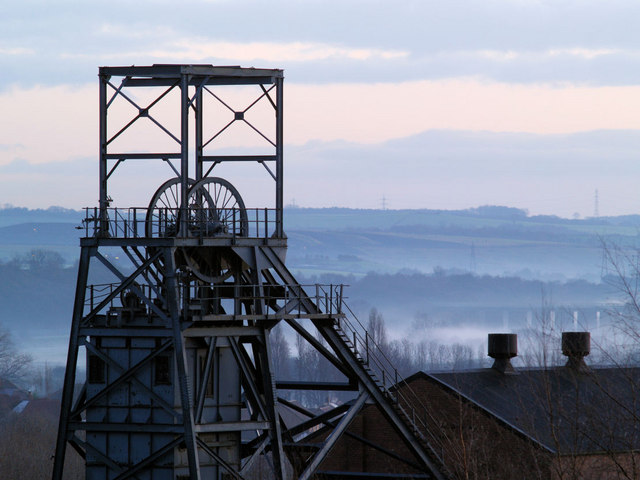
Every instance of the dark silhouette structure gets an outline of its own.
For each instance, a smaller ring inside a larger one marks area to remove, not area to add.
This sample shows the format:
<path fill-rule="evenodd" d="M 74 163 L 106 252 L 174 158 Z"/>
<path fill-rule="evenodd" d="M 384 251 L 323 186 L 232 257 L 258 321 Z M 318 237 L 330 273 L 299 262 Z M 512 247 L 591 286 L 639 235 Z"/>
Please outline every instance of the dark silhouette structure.
<path fill-rule="evenodd" d="M 363 405 L 374 403 L 411 453 L 414 462 L 427 478 L 443 478 L 439 459 L 416 411 L 417 397 L 406 391 L 390 390 L 401 378 L 343 303 L 342 286 L 300 285 L 284 264 L 287 242 L 283 226 L 283 74 L 281 70 L 199 65 L 100 67 L 100 176 L 99 207 L 86 212 L 54 468 L 53 480 L 61 480 L 68 445 L 85 458 L 87 479 L 219 479 L 247 477 L 255 465 L 269 464 L 272 478 L 311 478 Z M 270 330 L 283 321 L 331 363 L 341 381 L 332 382 L 275 380 L 271 367 Z M 351 400 L 321 414 L 313 414 L 300 406 L 291 406 L 308 419 L 292 428 L 282 419 L 280 389 L 323 390 L 353 392 Z M 149 175 L 163 168 L 171 175 L 150 197 L 148 207 L 114 207 L 112 186 L 120 174 L 129 189 L 138 182 L 126 174 L 126 165 L 147 162 Z M 247 209 L 238 189 L 226 179 L 213 175 L 225 167 L 247 167 L 263 166 L 275 194 L 266 207 Z M 215 146 L 236 127 L 243 127 L 264 143 L 263 151 Z M 138 126 L 147 126 L 170 146 L 161 149 L 139 134 Z M 86 355 L 87 378 L 79 392 L 75 387 L 82 350 Z M 113 279 L 103 284 L 90 283 L 94 270 Z M 255 95 L 239 108 L 234 106 L 240 91 Z M 325 436 L 321 442 L 308 443 L 308 436 L 321 430 Z M 178 115 L 163 116 L 167 109 Z"/>

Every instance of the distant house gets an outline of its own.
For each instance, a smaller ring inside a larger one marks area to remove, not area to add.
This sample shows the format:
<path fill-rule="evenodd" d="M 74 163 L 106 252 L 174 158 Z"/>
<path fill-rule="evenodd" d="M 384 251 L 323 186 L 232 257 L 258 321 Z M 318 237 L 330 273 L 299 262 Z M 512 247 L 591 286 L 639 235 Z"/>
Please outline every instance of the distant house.
<path fill-rule="evenodd" d="M 398 386 L 399 390 L 410 389 L 423 401 L 424 410 L 412 414 L 423 415 L 430 428 L 425 437 L 452 478 L 477 479 L 580 479 L 588 480 L 640 478 L 640 368 L 630 367 L 588 368 L 582 359 L 588 352 L 589 335 L 570 333 L 563 341 L 563 351 L 568 357 L 567 366 L 514 371 L 509 360 L 515 353 L 515 335 L 509 336 L 506 350 L 489 352 L 496 360 L 493 368 L 437 373 L 418 372 Z M 419 471 L 409 451 L 375 406 L 365 407 L 348 428 L 350 434 L 341 439 L 321 466 L 322 478 L 430 478 Z"/>
<path fill-rule="evenodd" d="M 60 396 L 58 391 L 51 396 L 43 398 L 33 398 L 31 393 L 17 386 L 7 379 L 0 378 L 0 420 L 10 414 L 14 414 L 33 417 L 57 422 L 60 410 Z"/>
<path fill-rule="evenodd" d="M 11 412 L 23 402 L 29 400 L 30 394 L 17 386 L 8 380 L 0 377 L 0 418 L 2 418 Z"/>
<path fill-rule="evenodd" d="M 22 390 L 10 381 L 1 377 L 0 378 L 0 395 L 9 396 L 13 396 L 22 391 Z"/>

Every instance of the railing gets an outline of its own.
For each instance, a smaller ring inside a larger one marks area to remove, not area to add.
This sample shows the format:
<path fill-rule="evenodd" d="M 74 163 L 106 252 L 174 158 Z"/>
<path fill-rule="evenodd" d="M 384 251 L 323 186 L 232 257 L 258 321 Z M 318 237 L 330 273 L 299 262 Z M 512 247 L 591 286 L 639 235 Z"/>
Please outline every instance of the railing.
<path fill-rule="evenodd" d="M 122 284 L 120 283 L 110 283 L 106 284 L 95 284 L 87 285 L 85 299 L 85 309 L 91 311 L 98 306 L 106 299 L 113 294 L 116 289 Z M 126 288 L 118 295 L 113 296 L 110 300 L 104 307 L 105 309 L 122 308 L 145 308 L 143 302 L 134 295 L 128 296 L 130 289 Z M 140 289 L 145 297 L 152 301 L 158 297 L 150 286 L 145 284 L 141 285 L 136 283 L 136 287 Z"/>
<path fill-rule="evenodd" d="M 222 284 L 213 286 L 209 285 L 192 285 L 187 289 L 179 289 L 179 302 L 185 308 L 196 305 L 205 306 L 214 303 L 222 303 L 231 299 L 238 300 L 245 305 L 252 304 L 254 313 L 263 309 L 257 309 L 258 304 L 263 304 L 267 307 L 271 307 L 271 311 L 280 310 L 284 313 L 306 317 L 307 311 L 299 300 L 303 298 L 315 298 L 316 305 L 323 314 L 338 315 L 342 313 L 344 285 L 323 285 L 319 284 L 303 285 L 242 285 L 237 287 L 233 285 Z M 111 295 L 122 284 L 116 283 L 88 285 L 85 298 L 85 308 L 91 311 Z M 105 309 L 122 308 L 145 308 L 144 303 L 135 296 L 127 297 L 130 288 L 125 288 L 120 295 L 115 295 L 104 307 Z M 153 302 L 157 297 L 156 292 L 148 284 L 134 284 L 140 289 L 146 298 Z M 265 315 L 269 316 L 268 308 L 264 308 Z M 315 291 L 315 297 L 310 293 Z"/>
<path fill-rule="evenodd" d="M 162 238 L 178 236 L 181 212 L 179 208 L 156 208 L 151 211 L 147 208 L 140 207 L 120 208 L 106 208 L 101 222 L 100 209 L 87 207 L 82 227 L 86 237 L 137 238 L 151 237 Z M 269 238 L 274 236 L 278 230 L 276 209 L 263 208 L 243 209 L 233 208 L 215 209 L 191 208 L 187 209 L 187 233 L 181 236 L 204 238 L 220 237 L 235 238 L 239 237 L 256 238 Z"/>
<path fill-rule="evenodd" d="M 253 312 L 263 311 L 266 316 L 273 315 L 268 309 L 261 306 L 271 307 L 271 311 L 278 310 L 280 315 L 287 314 L 302 316 L 307 316 L 307 311 L 301 299 L 308 298 L 315 300 L 316 305 L 322 314 L 335 315 L 342 315 L 344 285 L 340 284 L 336 285 L 330 284 L 325 285 L 319 284 L 302 285 L 298 284 L 292 285 L 242 285 L 237 287 L 233 285 L 204 286 L 200 285 L 194 285 L 189 288 L 189 296 L 191 303 L 198 302 L 204 305 L 227 301 L 231 298 L 247 305 L 253 305 Z"/>
<path fill-rule="evenodd" d="M 442 441 L 432 432 L 437 428 L 438 422 L 431 414 L 420 398 L 400 374 L 389 358 L 383 347 L 377 344 L 367 330 L 347 304 L 343 303 L 345 316 L 336 319 L 337 327 L 346 343 L 358 360 L 364 364 L 368 372 L 386 396 L 395 403 L 407 422 L 411 422 L 414 427 L 414 433 L 434 446 Z"/>

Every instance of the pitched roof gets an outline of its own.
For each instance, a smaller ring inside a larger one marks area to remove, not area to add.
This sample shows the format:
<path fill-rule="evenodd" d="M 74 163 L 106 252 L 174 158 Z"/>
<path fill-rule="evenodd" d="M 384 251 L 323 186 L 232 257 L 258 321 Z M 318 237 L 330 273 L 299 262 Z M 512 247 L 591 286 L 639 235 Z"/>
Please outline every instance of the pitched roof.
<path fill-rule="evenodd" d="M 499 421 L 552 451 L 562 454 L 587 454 L 636 450 L 640 449 L 640 368 L 593 368 L 580 373 L 566 367 L 521 370 L 517 375 L 505 375 L 493 369 L 483 369 L 441 373 L 419 374 L 465 399 Z"/>

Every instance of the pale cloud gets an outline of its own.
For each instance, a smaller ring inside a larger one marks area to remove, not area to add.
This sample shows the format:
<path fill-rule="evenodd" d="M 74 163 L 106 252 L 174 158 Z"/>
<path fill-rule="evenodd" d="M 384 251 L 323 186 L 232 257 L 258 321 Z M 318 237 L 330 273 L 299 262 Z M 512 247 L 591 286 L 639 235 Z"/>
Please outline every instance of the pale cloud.
<path fill-rule="evenodd" d="M 295 42 L 283 43 L 261 42 L 240 43 L 226 42 L 208 42 L 203 39 L 177 42 L 174 51 L 164 52 L 155 52 L 155 56 L 172 58 L 176 59 L 184 57 L 202 59 L 212 58 L 233 59 L 243 62 L 257 60 L 290 62 L 295 61 L 313 61 L 342 58 L 354 60 L 393 59 L 407 57 L 409 52 L 401 50 L 345 47 L 325 43 L 307 42 Z"/>
<path fill-rule="evenodd" d="M 457 56 L 475 56 L 491 61 L 502 62 L 531 59 L 540 60 L 549 60 L 555 57 L 573 57 L 585 60 L 593 60 L 599 57 L 617 55 L 638 55 L 639 51 L 631 50 L 600 48 L 595 49 L 583 48 L 556 48 L 545 50 L 488 50 L 448 52 L 448 55 Z"/>
<path fill-rule="evenodd" d="M 163 35 L 177 35 L 177 32 L 168 26 L 163 25 L 149 26 L 134 28 L 131 25 L 115 23 L 102 23 L 96 30 L 97 34 L 109 37 L 114 37 L 132 39 L 137 39 L 162 38 Z"/>
<path fill-rule="evenodd" d="M 634 55 L 638 55 L 637 51 L 624 50 L 620 49 L 596 48 L 598 49 L 578 48 L 561 48 L 559 49 L 552 49 L 547 52 L 549 56 L 573 56 L 591 60 L 603 56 L 619 54 L 624 53 Z"/>
<path fill-rule="evenodd" d="M 640 117 L 636 114 L 640 107 L 640 86 L 594 87 L 508 84 L 470 78 L 379 84 L 289 85 L 286 98 L 290 107 L 287 111 L 288 126 L 287 139 L 298 144 L 313 136 L 326 140 L 345 140 L 363 143 L 374 143 L 413 134 L 430 129 L 442 129 L 503 132 L 568 133 L 598 129 L 640 129 Z"/>
<path fill-rule="evenodd" d="M 35 54 L 35 50 L 30 48 L 18 47 L 0 47 L 0 56 L 26 56 Z"/>
<path fill-rule="evenodd" d="M 638 80 L 634 65 L 640 53 L 640 40 L 634 23 L 640 12 L 640 3 L 627 0 L 597 1 L 495 1 L 467 0 L 460 9 L 460 2 L 424 1 L 394 2 L 287 1 L 266 2 L 252 1 L 190 2 L 186 9 L 166 0 L 133 2 L 93 2 L 90 8 L 80 8 L 72 1 L 57 2 L 55 9 L 43 8 L 46 2 L 8 2 L 0 21 L 0 56 L 4 61 L 0 89 L 15 79 L 30 86 L 43 81 L 44 70 L 48 82 L 84 82 L 94 75 L 95 64 L 183 63 L 270 64 L 288 69 L 289 78 L 301 82 L 395 82 L 477 75 L 508 83 L 572 82 L 605 85 L 634 85 Z"/>
<path fill-rule="evenodd" d="M 67 160 L 80 156 L 97 152 L 97 87 L 87 86 L 73 88 L 60 86 L 52 87 L 39 86 L 27 89 L 14 87 L 0 93 L 0 112 L 2 112 L 0 134 L 0 144 L 14 146 L 0 152 L 0 165 L 7 165 L 18 157 L 36 164 Z"/>
<path fill-rule="evenodd" d="M 171 61 L 182 63 L 219 60 L 238 62 L 264 61 L 269 62 L 305 62 L 341 59 L 363 61 L 379 59 L 384 60 L 402 59 L 409 56 L 409 52 L 405 50 L 366 48 L 354 48 L 316 42 L 288 42 L 284 43 L 268 42 L 211 42 L 204 38 L 167 42 L 159 47 L 123 52 L 92 55 L 85 53 L 62 53 L 60 57 L 66 59 L 94 57 L 103 60 L 113 60 L 126 58 Z M 103 25 L 101 33 L 112 35 L 120 31 L 119 26 Z M 147 34 L 136 32 L 123 32 L 124 35 L 142 38 Z M 159 36 L 157 31 L 153 31 L 151 36 Z M 165 38 L 173 35 L 164 35 Z"/>
<path fill-rule="evenodd" d="M 511 50 L 504 51 L 492 50 L 481 50 L 476 52 L 477 56 L 490 60 L 497 61 L 508 61 L 513 60 L 519 58 L 522 54 L 518 52 Z"/>
<path fill-rule="evenodd" d="M 24 149 L 25 145 L 21 144 L 17 144 L 16 143 L 12 144 L 0 144 L 0 152 L 16 152 Z"/>

